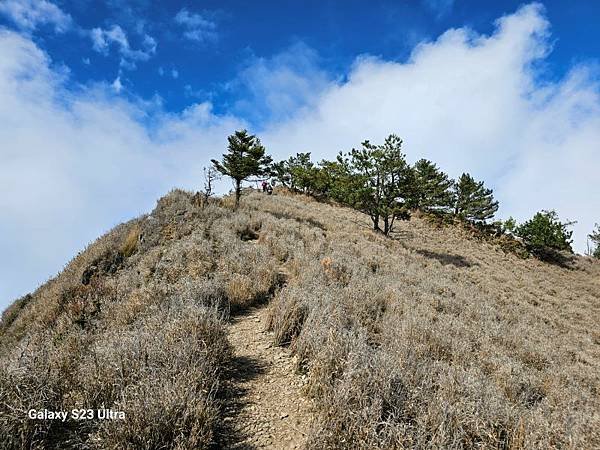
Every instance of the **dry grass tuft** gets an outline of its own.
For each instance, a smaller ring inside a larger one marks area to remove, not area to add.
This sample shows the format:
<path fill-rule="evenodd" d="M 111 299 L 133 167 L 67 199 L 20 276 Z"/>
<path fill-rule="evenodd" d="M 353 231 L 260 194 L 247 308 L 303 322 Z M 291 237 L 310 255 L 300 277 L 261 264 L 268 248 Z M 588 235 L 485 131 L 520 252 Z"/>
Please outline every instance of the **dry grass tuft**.
<path fill-rule="evenodd" d="M 138 242 L 141 237 L 141 229 L 138 224 L 134 224 L 129 231 L 126 236 L 120 248 L 120 251 L 126 258 L 134 254 L 138 247 Z"/>

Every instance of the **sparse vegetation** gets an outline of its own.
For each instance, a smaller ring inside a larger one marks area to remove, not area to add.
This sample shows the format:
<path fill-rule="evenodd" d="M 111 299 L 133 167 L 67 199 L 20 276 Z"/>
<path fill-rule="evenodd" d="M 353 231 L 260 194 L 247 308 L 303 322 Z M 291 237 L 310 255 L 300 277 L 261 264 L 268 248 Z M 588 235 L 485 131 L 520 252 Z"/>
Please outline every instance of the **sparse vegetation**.
<path fill-rule="evenodd" d="M 214 194 L 214 183 L 220 179 L 220 175 L 218 171 L 213 167 L 204 167 L 203 170 L 204 187 L 202 193 L 202 207 L 208 205 L 210 199 Z"/>

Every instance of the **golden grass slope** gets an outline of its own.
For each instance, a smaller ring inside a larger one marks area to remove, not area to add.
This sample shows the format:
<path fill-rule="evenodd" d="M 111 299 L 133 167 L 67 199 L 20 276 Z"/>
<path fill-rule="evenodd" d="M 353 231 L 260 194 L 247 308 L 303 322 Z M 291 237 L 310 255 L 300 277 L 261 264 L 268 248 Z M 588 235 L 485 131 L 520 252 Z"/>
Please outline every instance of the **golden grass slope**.
<path fill-rule="evenodd" d="M 189 193 L 175 191 L 160 200 L 153 213 L 118 227 L 79 254 L 60 275 L 5 311 L 0 326 L 0 434 L 9 438 L 0 442 L 0 448 L 90 447 L 95 448 L 155 448 L 166 441 L 170 448 L 202 448 L 219 444 L 220 386 L 231 354 L 225 331 L 230 310 L 269 300 L 269 324 L 279 345 L 291 345 L 298 358 L 298 370 L 308 374 L 307 396 L 314 396 L 319 409 L 308 440 L 310 448 L 600 448 L 600 263 L 580 257 L 572 270 L 506 254 L 492 243 L 476 241 L 459 227 L 435 227 L 419 216 L 399 224 L 391 239 L 370 231 L 367 217 L 351 210 L 328 205 L 281 191 L 271 197 L 254 192 L 244 196 L 240 210 L 234 213 L 228 198 L 201 208 Z M 59 409 L 107 407 L 126 411 L 128 420 L 87 423 L 32 423 L 23 413 L 29 407 Z"/>

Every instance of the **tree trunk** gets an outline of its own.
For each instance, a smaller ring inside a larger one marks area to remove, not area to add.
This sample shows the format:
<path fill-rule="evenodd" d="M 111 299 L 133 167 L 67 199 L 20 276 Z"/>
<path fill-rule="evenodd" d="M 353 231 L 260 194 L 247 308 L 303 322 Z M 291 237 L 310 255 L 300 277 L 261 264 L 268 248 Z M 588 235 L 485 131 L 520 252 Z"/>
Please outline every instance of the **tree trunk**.
<path fill-rule="evenodd" d="M 385 215 L 383 219 L 384 221 L 384 235 L 388 235 L 391 229 L 391 225 L 389 220 L 389 216 Z"/>
<path fill-rule="evenodd" d="M 241 180 L 237 180 L 236 178 L 235 183 L 235 208 L 236 210 L 239 206 L 240 199 L 241 195 Z"/>
<path fill-rule="evenodd" d="M 371 219 L 373 223 L 373 229 L 376 231 L 381 231 L 380 227 L 379 226 L 379 215 L 371 215 Z"/>

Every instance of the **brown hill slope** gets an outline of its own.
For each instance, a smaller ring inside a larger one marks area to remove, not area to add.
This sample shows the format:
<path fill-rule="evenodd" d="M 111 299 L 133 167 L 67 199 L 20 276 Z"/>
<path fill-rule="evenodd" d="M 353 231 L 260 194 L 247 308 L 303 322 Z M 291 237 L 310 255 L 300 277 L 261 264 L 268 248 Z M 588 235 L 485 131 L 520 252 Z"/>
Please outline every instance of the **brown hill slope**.
<path fill-rule="evenodd" d="M 400 224 L 393 238 L 385 238 L 369 230 L 367 219 L 354 211 L 322 204 L 301 196 L 249 194 L 235 213 L 226 198 L 201 209 L 190 194 L 176 190 L 159 201 L 153 213 L 117 227 L 76 257 L 59 276 L 14 304 L 3 316 L 0 328 L 0 428 L 0 448 L 60 447 L 107 448 L 195 448 L 236 443 L 222 424 L 235 352 L 227 338 L 229 314 L 268 300 L 268 322 L 275 343 L 286 346 L 295 354 L 298 372 L 306 374 L 305 396 L 315 399 L 316 413 L 306 437 L 306 447 L 320 448 L 600 448 L 600 265 L 582 257 L 573 271 L 506 254 L 489 243 L 477 242 L 455 227 L 437 228 L 418 218 Z M 105 408 L 126 412 L 126 420 L 42 421 L 27 419 L 28 409 Z"/>

